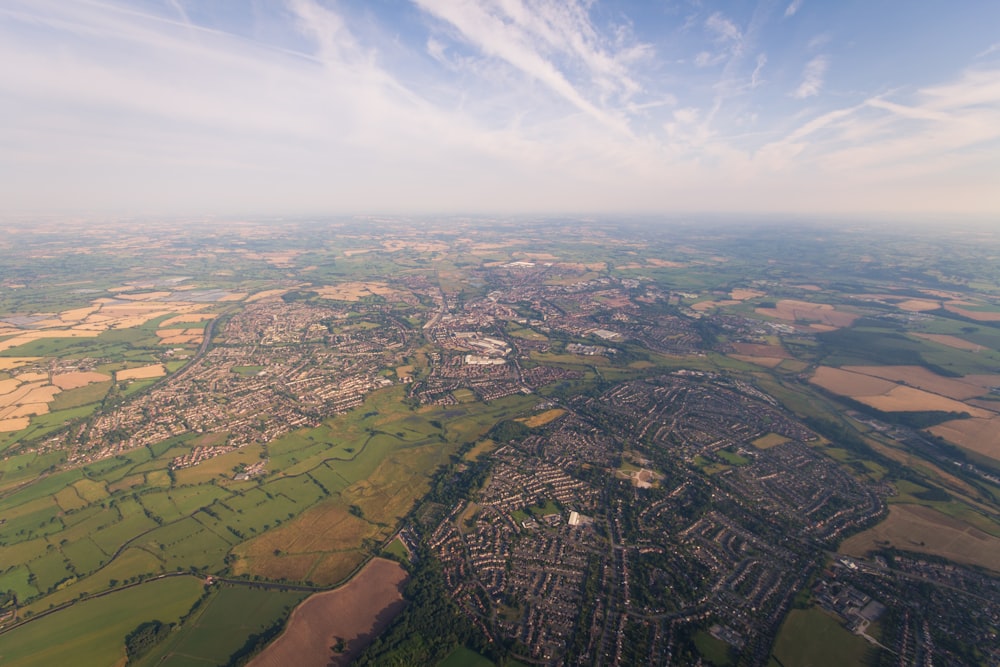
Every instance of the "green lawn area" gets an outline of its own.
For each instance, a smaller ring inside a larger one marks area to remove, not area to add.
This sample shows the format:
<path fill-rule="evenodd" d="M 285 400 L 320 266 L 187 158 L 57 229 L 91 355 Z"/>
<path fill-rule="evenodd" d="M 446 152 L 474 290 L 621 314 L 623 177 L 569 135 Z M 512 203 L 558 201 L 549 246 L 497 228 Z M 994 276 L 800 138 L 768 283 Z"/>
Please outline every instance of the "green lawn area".
<path fill-rule="evenodd" d="M 842 667 L 848 665 L 874 665 L 877 652 L 867 641 L 845 629 L 835 617 L 817 608 L 807 610 L 793 609 L 785 620 L 774 645 L 773 654 L 785 667 L 793 667 L 809 665 L 813 667 Z"/>
<path fill-rule="evenodd" d="M 490 660 L 471 650 L 464 647 L 459 647 L 453 651 L 442 661 L 438 663 L 438 667 L 493 667 L 494 663 Z"/>
<path fill-rule="evenodd" d="M 305 597 L 306 593 L 262 590 L 245 587 L 221 585 L 180 629 L 173 633 L 136 664 L 147 667 L 169 660 L 171 664 L 204 664 L 209 665 L 226 664 L 230 656 L 243 645 L 248 635 L 260 632 L 278 621 Z"/>
<path fill-rule="evenodd" d="M 694 641 L 697 648 L 702 657 L 711 664 L 719 667 L 723 667 L 734 664 L 734 653 L 727 643 L 716 638 L 706 631 L 702 630 L 695 634 Z"/>
<path fill-rule="evenodd" d="M 0 636 L 0 653 L 5 667 L 18 667 L 62 665 L 115 665 L 125 656 L 124 637 L 141 623 L 154 620 L 170 623 L 175 622 L 188 611 L 202 593 L 203 585 L 199 579 L 185 576 L 154 581 L 100 598 L 80 603 Z"/>

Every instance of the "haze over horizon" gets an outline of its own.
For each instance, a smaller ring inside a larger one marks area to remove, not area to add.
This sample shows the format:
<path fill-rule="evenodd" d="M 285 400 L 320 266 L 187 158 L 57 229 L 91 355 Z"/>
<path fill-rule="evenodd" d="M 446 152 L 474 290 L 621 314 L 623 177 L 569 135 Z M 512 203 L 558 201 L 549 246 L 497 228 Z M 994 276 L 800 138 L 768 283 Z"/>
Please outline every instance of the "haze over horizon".
<path fill-rule="evenodd" d="M 0 218 L 20 215 L 276 213 L 695 213 L 987 217 L 1000 212 L 1000 3 L 820 2 L 816 0 L 741 2 L 595 2 L 569 0 L 259 1 L 250 2 L 9 0 L 0 10 L 0 198 Z"/>

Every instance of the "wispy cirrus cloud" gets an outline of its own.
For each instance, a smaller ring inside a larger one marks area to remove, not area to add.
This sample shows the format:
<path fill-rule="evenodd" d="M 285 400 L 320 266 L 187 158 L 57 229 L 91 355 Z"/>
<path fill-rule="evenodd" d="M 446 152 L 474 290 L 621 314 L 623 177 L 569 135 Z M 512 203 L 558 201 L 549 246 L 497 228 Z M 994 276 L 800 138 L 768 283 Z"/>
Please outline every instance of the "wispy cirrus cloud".
<path fill-rule="evenodd" d="M 497 58 L 543 84 L 579 110 L 615 130 L 627 132 L 627 123 L 608 102 L 627 104 L 642 88 L 629 67 L 648 53 L 649 47 L 640 43 L 622 39 L 619 32 L 617 43 L 603 37 L 590 21 L 587 5 L 577 2 L 560 2 L 545 0 L 496 2 L 488 0 L 457 3 L 446 0 L 414 0 L 420 8 L 454 29 L 461 39 L 487 56 Z"/>
<path fill-rule="evenodd" d="M 839 44 L 833 31 L 822 44 L 805 42 L 791 52 L 767 41 L 786 4 L 761 2 L 750 17 L 702 8 L 696 17 L 679 17 L 671 37 L 685 40 L 668 56 L 636 36 L 626 17 L 612 21 L 588 0 L 415 0 L 403 26 L 360 0 L 293 0 L 255 5 L 266 23 L 227 30 L 226 14 L 205 19 L 205 6 L 179 0 L 65 2 L 61 0 L 8 0 L 0 6 L 0 199 L 2 210 L 68 208 L 274 212 L 412 211 L 699 210 L 722 207 L 734 211 L 808 210 L 845 211 L 852 206 L 926 211 L 959 199 L 970 210 L 997 210 L 989 179 L 1000 171 L 1000 73 L 982 53 L 976 67 L 920 84 L 903 78 L 888 92 L 838 84 L 838 96 L 821 94 Z"/>
<path fill-rule="evenodd" d="M 817 96 L 822 88 L 829 61 L 826 56 L 821 55 L 814 58 L 808 62 L 804 69 L 802 80 L 800 84 L 792 94 L 794 98 L 801 99 Z"/>
<path fill-rule="evenodd" d="M 799 10 L 803 4 L 803 0 L 793 0 L 786 8 L 784 14 L 785 18 L 794 16 Z"/>

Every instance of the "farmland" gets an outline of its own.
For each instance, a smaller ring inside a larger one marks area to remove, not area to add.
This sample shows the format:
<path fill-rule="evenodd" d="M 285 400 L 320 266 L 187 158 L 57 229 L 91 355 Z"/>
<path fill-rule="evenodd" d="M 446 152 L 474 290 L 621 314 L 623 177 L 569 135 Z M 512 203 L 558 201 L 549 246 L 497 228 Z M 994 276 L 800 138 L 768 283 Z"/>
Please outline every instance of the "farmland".
<path fill-rule="evenodd" d="M 602 655 L 603 663 L 678 660 L 765 664 L 771 652 L 786 665 L 818 657 L 791 635 L 814 636 L 820 653 L 849 661 L 871 657 L 831 616 L 786 605 L 820 567 L 819 555 L 839 548 L 869 564 L 877 553 L 912 554 L 995 570 L 1000 528 L 1000 330 L 994 320 L 1000 292 L 988 245 L 950 234 L 878 242 L 854 230 L 826 243 L 770 226 L 668 229 L 612 224 L 533 223 L 286 223 L 184 228 L 152 223 L 141 234 L 109 223 L 96 236 L 25 235 L 22 253 L 1 247 L 7 272 L 0 282 L 0 655 L 25 659 L 43 631 L 113 663 L 122 656 L 124 636 L 150 613 L 137 591 L 162 592 L 161 622 L 182 622 L 138 664 L 227 663 L 256 634 L 276 632 L 306 591 L 339 586 L 340 600 L 382 562 L 379 554 L 447 561 L 449 578 L 484 571 L 472 589 L 441 585 L 439 600 L 462 606 L 447 627 L 466 634 L 435 633 L 435 660 L 546 661 L 542 656 Z M 712 597 L 675 624 L 664 622 L 709 573 L 732 600 Z M 96 608 L 114 622 L 89 645 L 83 617 Z M 936 633 L 963 632 L 957 613 L 925 618 Z M 230 580 L 204 588 L 185 577 L 154 578 L 180 571 Z M 768 619 L 752 625 L 731 609 L 760 609 L 767 598 Z M 941 246 L 964 261 L 945 270 L 928 248 Z M 349 644 L 366 629 L 344 625 L 336 636 Z"/>
<path fill-rule="evenodd" d="M 893 505 L 886 520 L 873 528 L 850 538 L 841 545 L 840 550 L 849 555 L 864 556 L 868 551 L 880 548 L 893 547 L 904 550 L 938 555 L 960 563 L 976 565 L 1000 572 L 1000 539 L 929 508 L 913 505 Z"/>
<path fill-rule="evenodd" d="M 312 596 L 294 611 L 282 635 L 251 663 L 252 667 L 281 667 L 292 664 L 308 666 L 347 665 L 363 645 L 387 623 L 403 604 L 401 589 L 406 580 L 406 572 L 396 562 L 375 558 L 347 584 L 339 588 Z M 344 648 L 331 654 L 331 648 L 339 642 L 343 642 Z"/>

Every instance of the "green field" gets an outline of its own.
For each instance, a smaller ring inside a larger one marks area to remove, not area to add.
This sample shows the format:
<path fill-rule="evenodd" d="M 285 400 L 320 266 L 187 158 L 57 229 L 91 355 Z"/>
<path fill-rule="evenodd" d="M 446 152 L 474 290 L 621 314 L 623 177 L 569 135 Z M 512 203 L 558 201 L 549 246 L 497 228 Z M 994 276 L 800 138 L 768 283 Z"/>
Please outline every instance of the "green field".
<path fill-rule="evenodd" d="M 464 647 L 457 648 L 438 664 L 438 667 L 494 667 L 494 662 L 473 651 Z"/>
<path fill-rule="evenodd" d="M 99 598 L 78 603 L 63 611 L 27 624 L 0 636 L 0 652 L 7 667 L 21 667 L 77 664 L 98 665 L 115 665 L 125 656 L 124 636 L 143 622 L 157 620 L 167 623 L 175 622 L 188 611 L 204 590 L 202 582 L 194 577 L 177 577 L 153 581 Z"/>
<path fill-rule="evenodd" d="M 205 664 L 210 665 L 225 664 L 233 653 L 242 646 L 248 635 L 261 632 L 282 619 L 305 597 L 306 593 L 264 590 L 223 584 L 214 590 L 180 629 L 172 634 L 136 664 L 142 667 L 157 665 Z"/>
<path fill-rule="evenodd" d="M 877 652 L 867 641 L 845 629 L 835 617 L 817 608 L 807 610 L 793 609 L 784 622 L 773 647 L 773 655 L 786 667 L 810 665 L 814 667 L 842 667 L 846 665 L 874 665 Z M 775 667 L 780 664 L 772 660 L 770 664 Z"/>

